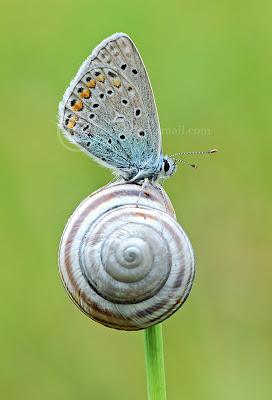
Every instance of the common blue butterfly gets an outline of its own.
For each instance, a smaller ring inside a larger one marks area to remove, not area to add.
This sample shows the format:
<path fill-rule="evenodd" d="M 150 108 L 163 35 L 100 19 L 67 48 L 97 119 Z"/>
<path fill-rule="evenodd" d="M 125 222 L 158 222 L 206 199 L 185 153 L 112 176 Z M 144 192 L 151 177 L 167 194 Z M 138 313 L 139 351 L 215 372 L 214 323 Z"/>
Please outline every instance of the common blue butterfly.
<path fill-rule="evenodd" d="M 147 178 L 151 181 L 172 175 L 176 169 L 176 161 L 181 161 L 162 155 L 161 142 L 161 131 L 153 93 L 145 67 L 137 49 L 130 37 L 123 33 L 116 33 L 103 41 L 97 46 L 80 68 L 77 74 L 66 91 L 59 107 L 59 125 L 68 139 L 74 143 L 100 163 L 114 170 L 118 175 L 131 182 L 138 182 Z M 185 154 L 194 154 L 206 152 L 182 153 Z"/>

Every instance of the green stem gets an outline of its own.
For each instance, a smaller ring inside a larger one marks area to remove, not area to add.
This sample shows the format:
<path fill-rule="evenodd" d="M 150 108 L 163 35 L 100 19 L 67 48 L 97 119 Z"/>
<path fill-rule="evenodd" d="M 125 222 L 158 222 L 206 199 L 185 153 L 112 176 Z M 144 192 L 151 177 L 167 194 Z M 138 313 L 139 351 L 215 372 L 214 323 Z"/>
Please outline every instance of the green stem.
<path fill-rule="evenodd" d="M 144 338 L 145 360 L 146 366 L 147 384 L 148 400 L 166 400 L 166 393 L 165 378 L 164 363 L 163 346 L 162 325 L 158 324 L 144 330 Z"/>

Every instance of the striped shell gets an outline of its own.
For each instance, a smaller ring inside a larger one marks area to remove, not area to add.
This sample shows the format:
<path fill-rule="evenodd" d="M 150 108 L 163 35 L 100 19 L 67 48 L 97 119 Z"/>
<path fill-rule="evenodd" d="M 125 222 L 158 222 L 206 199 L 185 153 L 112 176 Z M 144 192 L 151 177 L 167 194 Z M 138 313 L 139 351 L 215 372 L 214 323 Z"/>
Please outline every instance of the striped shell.
<path fill-rule="evenodd" d="M 75 211 L 67 223 L 60 243 L 59 262 L 62 281 L 70 296 L 83 312 L 96 321 L 109 327 L 125 330 L 139 330 L 163 321 L 176 311 L 186 299 L 190 291 L 194 276 L 194 257 L 190 242 L 180 225 L 177 224 L 172 206 L 168 197 L 159 185 L 154 186 L 150 184 L 141 192 L 141 186 L 129 183 L 116 183 L 105 187 L 86 198 Z"/>

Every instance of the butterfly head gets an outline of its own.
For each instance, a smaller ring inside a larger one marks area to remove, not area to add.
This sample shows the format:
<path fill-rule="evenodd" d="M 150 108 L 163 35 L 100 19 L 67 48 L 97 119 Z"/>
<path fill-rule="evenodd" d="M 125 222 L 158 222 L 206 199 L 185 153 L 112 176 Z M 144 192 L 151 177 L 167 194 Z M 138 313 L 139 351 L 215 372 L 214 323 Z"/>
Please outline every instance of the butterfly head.
<path fill-rule="evenodd" d="M 176 171 L 176 164 L 175 160 L 168 156 L 164 156 L 162 160 L 161 172 L 160 176 L 161 178 L 165 178 L 170 176 L 174 174 Z"/>

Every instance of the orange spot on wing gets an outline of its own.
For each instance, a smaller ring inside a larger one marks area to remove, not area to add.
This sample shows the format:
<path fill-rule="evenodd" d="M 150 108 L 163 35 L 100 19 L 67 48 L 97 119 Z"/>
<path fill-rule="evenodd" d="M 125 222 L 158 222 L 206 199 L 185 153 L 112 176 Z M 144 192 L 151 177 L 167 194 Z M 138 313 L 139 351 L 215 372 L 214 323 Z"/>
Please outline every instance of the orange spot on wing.
<path fill-rule="evenodd" d="M 75 124 L 76 126 L 76 122 L 78 119 L 75 115 L 71 117 L 67 125 L 68 128 L 70 129 L 74 128 Z"/>
<path fill-rule="evenodd" d="M 87 99 L 91 97 L 91 91 L 88 89 L 83 90 L 80 94 L 80 97 L 83 98 Z"/>
<path fill-rule="evenodd" d="M 83 108 L 83 102 L 79 100 L 78 99 L 72 107 L 72 110 L 75 111 L 81 111 Z"/>
<path fill-rule="evenodd" d="M 105 80 L 105 76 L 101 74 L 99 75 L 98 75 L 96 79 L 98 79 L 96 80 L 103 83 Z"/>
<path fill-rule="evenodd" d="M 96 84 L 96 81 L 94 79 L 90 79 L 92 80 L 86 82 L 86 85 L 91 88 L 95 88 Z"/>
<path fill-rule="evenodd" d="M 112 82 L 113 86 L 118 87 L 116 88 L 120 88 L 121 84 L 121 83 L 120 79 L 116 78 L 117 79 L 113 79 Z"/>

